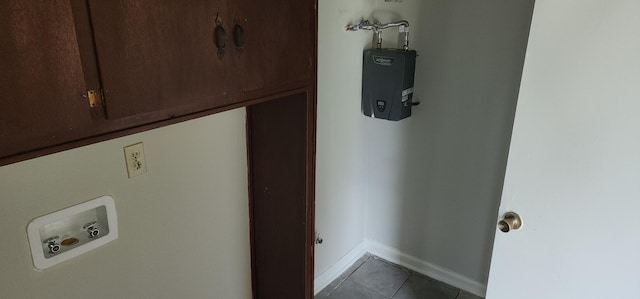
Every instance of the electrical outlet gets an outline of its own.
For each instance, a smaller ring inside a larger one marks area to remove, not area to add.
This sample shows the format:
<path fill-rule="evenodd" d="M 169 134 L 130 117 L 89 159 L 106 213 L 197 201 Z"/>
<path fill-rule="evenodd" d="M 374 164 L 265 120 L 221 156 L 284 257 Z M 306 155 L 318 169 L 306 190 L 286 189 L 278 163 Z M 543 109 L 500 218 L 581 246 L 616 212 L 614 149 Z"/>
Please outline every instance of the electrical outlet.
<path fill-rule="evenodd" d="M 146 163 L 144 155 L 143 143 L 142 142 L 124 147 L 125 160 L 127 168 L 128 176 L 130 178 L 146 173 Z"/>

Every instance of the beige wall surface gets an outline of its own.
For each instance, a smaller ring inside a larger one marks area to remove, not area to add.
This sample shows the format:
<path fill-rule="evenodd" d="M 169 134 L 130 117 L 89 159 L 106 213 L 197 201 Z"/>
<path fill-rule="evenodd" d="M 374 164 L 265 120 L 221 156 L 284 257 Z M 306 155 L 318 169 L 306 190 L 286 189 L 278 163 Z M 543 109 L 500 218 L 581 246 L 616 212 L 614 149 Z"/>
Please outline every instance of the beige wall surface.
<path fill-rule="evenodd" d="M 10 165 L 0 168 L 0 224 L 3 240 L 0 244 L 0 298 L 232 298 L 245 299 L 251 296 L 245 120 L 244 108 L 206 117 Z M 90 252 L 42 271 L 34 271 L 26 233 L 27 224 L 36 217 L 98 197 L 111 194 L 115 201 L 119 221 L 119 239 Z M 122 146 L 144 141 L 148 173 L 131 179 L 127 178 Z"/>

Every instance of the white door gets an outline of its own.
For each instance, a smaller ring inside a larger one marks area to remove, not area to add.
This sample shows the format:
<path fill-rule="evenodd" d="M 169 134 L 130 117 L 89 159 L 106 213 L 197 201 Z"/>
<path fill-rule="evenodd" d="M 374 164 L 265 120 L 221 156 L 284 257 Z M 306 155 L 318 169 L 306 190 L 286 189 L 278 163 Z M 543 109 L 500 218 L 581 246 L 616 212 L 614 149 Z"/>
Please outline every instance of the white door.
<path fill-rule="evenodd" d="M 517 109 L 501 205 L 499 213 L 514 211 L 523 218 L 523 228 L 508 233 L 496 232 L 487 295 L 487 299 L 620 298 L 640 298 L 640 0 L 536 0 Z"/>

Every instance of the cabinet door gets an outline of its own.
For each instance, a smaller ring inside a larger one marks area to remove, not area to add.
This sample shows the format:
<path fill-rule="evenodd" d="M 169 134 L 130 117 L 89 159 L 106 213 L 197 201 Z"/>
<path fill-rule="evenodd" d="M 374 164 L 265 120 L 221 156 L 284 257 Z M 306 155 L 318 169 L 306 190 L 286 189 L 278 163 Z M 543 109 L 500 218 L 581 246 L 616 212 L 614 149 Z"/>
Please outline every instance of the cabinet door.
<path fill-rule="evenodd" d="M 253 292 L 255 298 L 313 298 L 313 253 L 314 157 L 315 141 L 314 137 L 315 111 L 313 97 L 310 93 L 305 92 L 247 107 L 248 144 L 250 164 L 250 194 L 252 261 Z"/>
<path fill-rule="evenodd" d="M 240 65 L 244 71 L 242 75 L 244 79 L 242 88 L 247 98 L 258 97 L 310 84 L 310 80 L 314 79 L 314 73 L 316 34 L 316 18 L 315 1 L 309 0 L 283 0 L 263 1 L 241 0 L 230 9 L 231 27 L 231 32 L 236 25 L 243 27 L 245 43 L 241 50 L 235 50 L 236 65 Z"/>
<path fill-rule="evenodd" d="M 219 107 L 237 101 L 237 82 L 234 77 L 227 74 L 226 60 L 218 58 L 215 40 L 216 16 L 226 16 L 228 1 L 214 0 L 194 0 L 186 1 L 164 0 L 125 0 L 115 1 L 89 0 L 90 8 L 101 78 L 105 95 L 107 117 L 111 119 L 140 114 L 154 112 L 157 119 L 169 118 L 214 107 Z"/>
<path fill-rule="evenodd" d="M 0 159 L 21 153 L 74 140 L 90 135 L 92 121 L 88 101 L 82 96 L 86 91 L 70 1 L 10 0 L 4 2 L 0 14 Z"/>

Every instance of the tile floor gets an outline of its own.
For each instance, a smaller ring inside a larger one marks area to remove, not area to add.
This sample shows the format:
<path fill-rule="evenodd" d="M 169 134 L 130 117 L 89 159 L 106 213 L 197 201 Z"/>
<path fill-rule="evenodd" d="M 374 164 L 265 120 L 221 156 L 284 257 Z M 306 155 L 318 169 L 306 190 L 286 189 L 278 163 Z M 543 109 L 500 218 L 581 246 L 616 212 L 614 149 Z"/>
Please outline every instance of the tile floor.
<path fill-rule="evenodd" d="M 479 297 L 394 264 L 372 255 L 367 254 L 360 259 L 339 277 L 316 295 L 314 299 L 383 299 L 387 298 L 400 299 L 483 299 Z"/>

